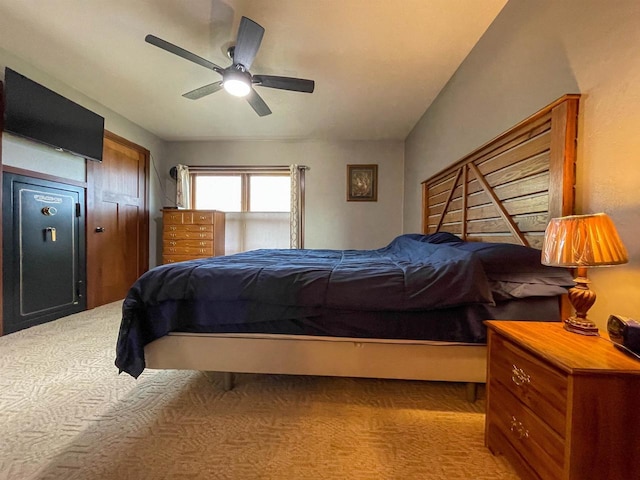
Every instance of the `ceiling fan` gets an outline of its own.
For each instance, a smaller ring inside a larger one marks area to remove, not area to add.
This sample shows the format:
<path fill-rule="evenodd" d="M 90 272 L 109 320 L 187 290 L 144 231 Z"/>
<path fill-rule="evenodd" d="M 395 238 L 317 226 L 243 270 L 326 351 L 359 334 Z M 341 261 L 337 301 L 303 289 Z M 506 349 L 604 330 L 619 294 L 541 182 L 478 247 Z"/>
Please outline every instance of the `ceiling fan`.
<path fill-rule="evenodd" d="M 248 102 L 259 116 L 265 116 L 272 113 L 268 106 L 252 86 L 257 86 L 308 93 L 313 93 L 315 84 L 313 80 L 267 75 L 252 75 L 249 70 L 260 46 L 264 33 L 264 28 L 252 20 L 243 16 L 240 22 L 236 44 L 228 49 L 227 53 L 232 62 L 229 67 L 223 68 L 207 60 L 184 49 L 150 34 L 145 37 L 146 42 L 216 72 L 222 76 L 222 80 L 217 81 L 183 94 L 185 98 L 195 100 L 223 89 L 233 95 L 241 97 L 245 96 Z"/>

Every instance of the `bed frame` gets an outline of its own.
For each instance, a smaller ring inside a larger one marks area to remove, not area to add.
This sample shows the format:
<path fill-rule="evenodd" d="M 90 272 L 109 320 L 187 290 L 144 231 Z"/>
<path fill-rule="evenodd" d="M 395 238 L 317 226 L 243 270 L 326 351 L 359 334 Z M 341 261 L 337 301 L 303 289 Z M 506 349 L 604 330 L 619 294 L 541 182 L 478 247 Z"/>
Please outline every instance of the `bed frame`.
<path fill-rule="evenodd" d="M 456 234 L 467 240 L 506 242 L 540 247 L 546 225 L 551 218 L 573 213 L 578 102 L 580 95 L 566 95 L 559 99 L 445 169 L 423 182 L 423 233 L 446 231 Z M 234 373 L 296 374 L 464 382 L 468 384 L 467 395 L 470 400 L 475 399 L 475 385 L 486 381 L 486 346 L 435 342 L 396 340 L 249 334 L 204 334 L 172 333 L 145 346 L 146 367 L 153 369 L 189 369 L 224 373 L 225 390 L 232 387 Z"/>

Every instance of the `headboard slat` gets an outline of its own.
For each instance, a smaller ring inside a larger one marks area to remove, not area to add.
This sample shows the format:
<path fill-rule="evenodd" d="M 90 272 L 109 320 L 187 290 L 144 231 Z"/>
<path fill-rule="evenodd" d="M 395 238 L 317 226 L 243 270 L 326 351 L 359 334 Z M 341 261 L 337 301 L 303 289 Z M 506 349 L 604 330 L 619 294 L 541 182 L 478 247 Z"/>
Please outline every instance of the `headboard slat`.
<path fill-rule="evenodd" d="M 526 245 L 526 241 L 522 233 L 518 228 L 514 220 L 508 213 L 500 200 L 494 191 L 492 187 L 473 162 L 470 162 L 468 165 L 485 192 L 490 198 L 496 209 L 500 215 L 501 219 L 514 237 L 517 242 L 523 245 Z M 496 231 L 499 228 L 500 222 L 496 222 L 495 226 Z"/>

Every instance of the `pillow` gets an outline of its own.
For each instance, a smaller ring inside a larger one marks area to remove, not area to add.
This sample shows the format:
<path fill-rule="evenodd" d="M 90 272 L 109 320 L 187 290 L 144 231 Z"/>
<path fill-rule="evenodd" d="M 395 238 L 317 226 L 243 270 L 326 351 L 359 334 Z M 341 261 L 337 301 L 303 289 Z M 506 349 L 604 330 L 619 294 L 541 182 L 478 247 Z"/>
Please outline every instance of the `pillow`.
<path fill-rule="evenodd" d="M 437 244 L 448 243 L 464 243 L 461 239 L 455 235 L 447 232 L 437 232 L 437 233 L 425 235 L 421 234 L 409 234 L 401 235 L 407 238 L 417 241 L 427 243 Z"/>
<path fill-rule="evenodd" d="M 463 242 L 455 247 L 472 252 L 480 258 L 487 274 L 491 278 L 498 280 L 527 282 L 538 277 L 547 278 L 569 279 L 568 285 L 573 285 L 572 277 L 568 269 L 541 265 L 541 251 L 537 249 L 520 245 L 501 243 L 473 242 Z"/>

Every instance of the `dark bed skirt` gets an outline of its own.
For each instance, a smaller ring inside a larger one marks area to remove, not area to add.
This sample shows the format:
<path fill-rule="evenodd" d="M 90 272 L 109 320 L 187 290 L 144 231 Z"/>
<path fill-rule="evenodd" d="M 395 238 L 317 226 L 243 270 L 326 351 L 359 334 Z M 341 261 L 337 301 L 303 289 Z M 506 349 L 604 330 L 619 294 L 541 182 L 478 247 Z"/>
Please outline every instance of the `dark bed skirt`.
<path fill-rule="evenodd" d="M 299 309 L 289 315 L 284 311 L 277 312 L 278 320 L 256 321 L 251 312 L 254 308 L 270 308 L 264 305 L 238 304 L 225 315 L 213 313 L 207 302 L 185 303 L 171 307 L 177 309 L 173 314 L 180 315 L 180 311 L 190 320 L 174 331 L 198 333 L 259 333 L 359 338 L 408 339 L 476 343 L 486 343 L 486 330 L 482 321 L 490 319 L 543 321 L 556 321 L 560 319 L 558 297 L 531 297 L 524 299 L 502 302 L 495 305 L 472 305 L 439 310 L 394 312 L 390 311 L 356 311 L 327 309 L 311 312 L 306 316 L 301 316 Z M 165 315 L 168 304 L 161 307 Z M 157 315 L 150 311 L 152 318 Z"/>

